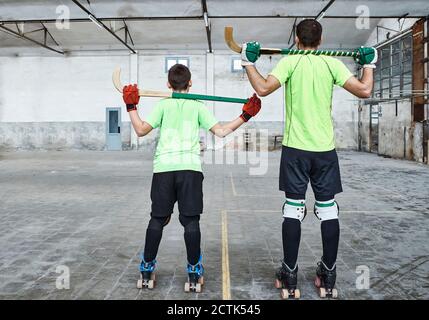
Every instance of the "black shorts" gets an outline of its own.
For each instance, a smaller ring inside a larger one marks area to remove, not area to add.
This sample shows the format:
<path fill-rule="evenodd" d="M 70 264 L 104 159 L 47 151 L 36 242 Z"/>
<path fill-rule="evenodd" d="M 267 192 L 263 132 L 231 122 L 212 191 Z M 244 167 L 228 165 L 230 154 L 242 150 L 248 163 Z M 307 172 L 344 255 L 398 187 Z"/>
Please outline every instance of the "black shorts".
<path fill-rule="evenodd" d="M 282 150 L 279 180 L 279 189 L 287 193 L 299 195 L 305 195 L 309 180 L 316 198 L 322 198 L 328 196 L 333 196 L 338 193 L 342 192 L 342 188 L 338 158 L 335 148 L 334 150 L 323 152 L 311 152 L 283 146 Z"/>
<path fill-rule="evenodd" d="M 178 203 L 178 208 L 181 215 L 190 216 L 200 215 L 203 210 L 203 195 L 202 184 L 204 177 L 202 172 L 197 171 L 185 170 L 183 171 L 175 171 L 158 173 L 154 173 L 152 181 L 151 192 L 152 207 L 151 216 L 156 217 L 165 217 L 170 216 L 173 212 L 174 207 L 176 200 Z"/>

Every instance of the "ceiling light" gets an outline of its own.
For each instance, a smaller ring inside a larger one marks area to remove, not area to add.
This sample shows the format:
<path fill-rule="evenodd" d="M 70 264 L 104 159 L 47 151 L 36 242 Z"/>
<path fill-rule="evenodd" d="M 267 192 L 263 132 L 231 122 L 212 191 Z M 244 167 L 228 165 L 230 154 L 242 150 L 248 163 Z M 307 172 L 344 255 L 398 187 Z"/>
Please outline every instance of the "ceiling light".
<path fill-rule="evenodd" d="M 102 24 L 92 15 L 91 14 L 87 17 L 100 28 L 103 28 Z"/>
<path fill-rule="evenodd" d="M 209 27 L 209 24 L 207 12 L 204 12 L 204 18 L 205 26 L 208 27 Z"/>

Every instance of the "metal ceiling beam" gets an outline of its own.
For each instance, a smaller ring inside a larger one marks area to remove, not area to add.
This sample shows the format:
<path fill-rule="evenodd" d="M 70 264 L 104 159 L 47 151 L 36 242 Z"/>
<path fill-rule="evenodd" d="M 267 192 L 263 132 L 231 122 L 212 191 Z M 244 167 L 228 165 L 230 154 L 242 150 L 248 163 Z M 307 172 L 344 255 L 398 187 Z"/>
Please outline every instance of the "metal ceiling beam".
<path fill-rule="evenodd" d="M 288 45 L 292 39 L 293 43 L 295 41 L 296 33 L 296 26 L 297 18 L 295 18 L 292 28 L 288 41 Z"/>
<path fill-rule="evenodd" d="M 207 8 L 207 4 L 206 0 L 201 0 L 202 7 L 203 11 L 203 17 L 205 24 L 207 39 L 209 51 L 209 53 L 211 53 L 213 52 L 212 48 L 211 31 L 211 24 L 209 20 Z"/>
<path fill-rule="evenodd" d="M 129 38 L 133 46 L 135 46 L 130 31 L 129 33 L 129 28 L 124 19 L 123 21 L 125 29 L 125 41 L 127 44 L 127 39 Z"/>
<path fill-rule="evenodd" d="M 44 31 L 44 41 L 43 43 L 31 38 L 30 38 L 20 31 L 19 27 L 17 32 L 16 31 L 5 26 L 3 25 L 5 24 L 0 23 L 0 30 L 1 30 L 6 33 L 12 34 L 12 35 L 17 37 L 31 42 L 51 51 L 55 52 L 59 54 L 64 54 L 64 52 L 53 48 L 49 46 L 46 44 L 47 40 L 47 36 L 48 34 L 57 46 L 58 44 L 43 24 L 42 23 L 43 29 L 36 30 L 39 31 Z"/>
<path fill-rule="evenodd" d="M 265 19 L 277 19 L 281 18 L 285 19 L 304 18 L 308 18 L 308 15 L 243 15 L 239 16 L 235 15 L 222 15 L 210 16 L 209 14 L 209 18 L 214 19 L 251 19 L 255 18 L 260 19 L 258 18 Z M 339 15 L 325 15 L 323 19 L 352 19 L 361 18 L 361 15 L 347 15 L 343 16 Z M 404 16 L 402 15 L 371 15 L 368 19 L 390 19 L 401 18 Z M 427 16 L 424 14 L 420 15 L 407 15 L 406 18 L 424 18 Z M 148 17 L 144 17 L 143 19 L 150 18 Z M 162 18 L 160 17 L 151 17 L 154 18 Z M 139 19 L 138 16 L 134 18 Z"/>
<path fill-rule="evenodd" d="M 49 31 L 44 24 L 44 23 L 41 22 L 41 24 L 45 30 L 45 38 L 46 40 L 46 36 L 49 35 L 53 42 L 59 47 L 59 44 L 52 35 Z"/>
<path fill-rule="evenodd" d="M 125 43 L 128 43 L 128 38 L 134 47 L 135 45 L 130 32 L 129 33 L 129 28 L 125 21 L 122 21 L 124 25 L 118 29 L 115 28 L 116 22 L 117 21 L 109 21 L 110 23 L 110 28 L 113 32 L 117 33 L 123 30 L 124 30 L 124 38 Z M 113 22 L 113 27 L 112 25 Z"/>
<path fill-rule="evenodd" d="M 335 1 L 336 0 L 330 0 L 330 1 L 319 13 L 315 18 L 315 19 L 319 21 L 321 19 L 325 16 L 326 12 L 329 8 Z"/>
<path fill-rule="evenodd" d="M 164 16 L 160 17 L 154 16 L 152 17 L 111 17 L 97 18 L 97 20 L 101 22 L 116 21 L 125 21 L 129 22 L 136 21 L 148 21 L 155 20 L 159 21 L 166 20 L 187 20 L 191 21 L 196 20 L 200 20 L 204 18 L 203 16 Z M 286 19 L 305 18 L 309 16 L 287 15 L 288 16 L 273 15 L 267 15 L 251 16 L 247 15 L 243 16 L 230 15 L 218 16 L 207 15 L 209 19 Z M 15 23 L 56 23 L 58 19 L 22 19 L 20 20 L 0 20 L 0 23 L 6 24 Z M 354 19 L 362 17 L 360 16 L 333 16 L 325 15 L 323 19 Z M 391 16 L 374 16 L 367 17 L 370 19 L 392 19 L 403 18 L 403 15 Z M 67 20 L 72 23 L 77 22 L 88 22 L 88 18 L 74 18 Z M 407 15 L 405 19 L 423 18 L 427 16 L 424 15 Z"/>
<path fill-rule="evenodd" d="M 88 15 L 88 19 L 86 21 L 91 20 L 89 17 L 90 16 L 92 16 L 96 22 L 98 22 L 102 28 L 103 28 L 107 31 L 125 46 L 133 53 L 135 54 L 137 52 L 123 40 L 117 35 L 109 28 L 99 19 L 93 14 L 83 6 L 76 0 L 72 0 L 76 5 Z"/>

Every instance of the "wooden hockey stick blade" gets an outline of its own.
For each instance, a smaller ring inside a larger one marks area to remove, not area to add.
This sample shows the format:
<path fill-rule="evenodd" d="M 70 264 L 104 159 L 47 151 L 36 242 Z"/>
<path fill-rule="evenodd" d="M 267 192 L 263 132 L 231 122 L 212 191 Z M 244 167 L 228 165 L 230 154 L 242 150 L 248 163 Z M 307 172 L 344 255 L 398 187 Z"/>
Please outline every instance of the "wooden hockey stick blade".
<path fill-rule="evenodd" d="M 139 90 L 139 96 L 154 97 L 161 97 L 167 98 L 172 96 L 172 92 L 164 92 L 148 90 Z M 114 71 L 112 76 L 112 80 L 115 87 L 121 94 L 122 92 L 123 86 L 120 79 L 121 70 L 118 66 Z"/>
<path fill-rule="evenodd" d="M 235 52 L 240 53 L 242 49 L 240 45 L 239 45 L 234 41 L 233 34 L 233 27 L 227 26 L 224 30 L 224 35 L 225 41 L 229 48 Z"/>
<path fill-rule="evenodd" d="M 234 52 L 241 53 L 242 49 L 240 45 L 236 43 L 233 37 L 233 27 L 227 26 L 224 30 L 224 35 L 225 41 L 230 49 L 234 51 Z M 282 54 L 282 50 L 277 48 L 261 48 L 260 51 L 261 54 Z"/>
<path fill-rule="evenodd" d="M 121 93 L 123 92 L 123 87 L 121 83 L 120 78 L 121 71 L 120 67 L 117 67 L 114 71 L 112 77 L 112 81 L 116 89 Z"/>

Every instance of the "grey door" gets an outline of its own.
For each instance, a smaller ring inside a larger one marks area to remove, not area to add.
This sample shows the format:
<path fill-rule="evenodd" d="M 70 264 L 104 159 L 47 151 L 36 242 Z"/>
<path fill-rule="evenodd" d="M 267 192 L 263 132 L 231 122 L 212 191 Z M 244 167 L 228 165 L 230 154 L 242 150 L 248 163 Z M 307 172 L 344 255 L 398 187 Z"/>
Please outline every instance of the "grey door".
<path fill-rule="evenodd" d="M 113 151 L 122 150 L 121 129 L 120 131 L 121 125 L 121 112 L 120 108 L 106 108 L 106 149 Z"/>

